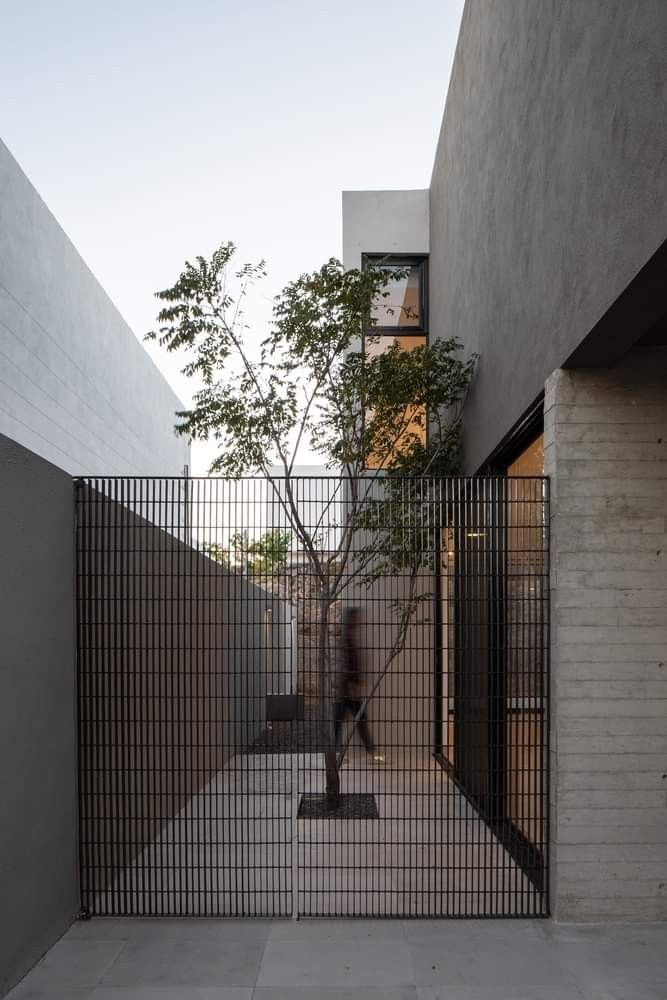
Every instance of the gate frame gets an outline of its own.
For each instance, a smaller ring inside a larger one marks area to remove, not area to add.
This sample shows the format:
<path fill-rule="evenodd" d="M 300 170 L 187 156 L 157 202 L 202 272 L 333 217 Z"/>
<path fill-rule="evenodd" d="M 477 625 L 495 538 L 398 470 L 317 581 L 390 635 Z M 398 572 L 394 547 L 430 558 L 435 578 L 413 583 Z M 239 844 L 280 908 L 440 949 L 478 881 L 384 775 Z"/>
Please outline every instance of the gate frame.
<path fill-rule="evenodd" d="M 551 780 L 550 757 L 551 711 L 550 663 L 550 501 L 549 478 L 540 476 L 510 477 L 493 475 L 468 477 L 430 477 L 434 479 L 475 482 L 525 479 L 540 480 L 543 484 L 542 504 L 545 512 L 543 525 L 544 543 L 543 547 L 544 567 L 541 575 L 546 581 L 546 593 L 541 602 L 546 613 L 539 624 L 543 634 L 544 655 L 542 704 L 541 711 L 544 725 L 542 742 L 541 795 L 544 811 L 543 851 L 531 843 L 512 822 L 509 834 L 504 824 L 508 817 L 494 816 L 494 810 L 483 810 L 478 799 L 468 789 L 438 744 L 438 734 L 442 732 L 442 706 L 441 579 L 438 558 L 433 592 L 435 641 L 433 647 L 434 682 L 433 689 L 433 756 L 493 834 L 508 851 L 530 880 L 543 899 L 542 912 L 527 915 L 546 918 L 551 914 L 549 877 Z M 80 525 L 79 511 L 81 487 L 94 482 L 191 482 L 195 478 L 211 481 L 208 477 L 167 477 L 96 476 L 73 478 L 76 557 L 76 626 L 77 722 L 79 767 L 77 777 L 77 792 L 79 800 L 79 861 L 81 873 L 85 870 L 82 828 L 81 751 L 84 739 L 82 704 L 81 620 Z M 292 888 L 292 916 L 298 919 L 298 863 L 297 859 L 298 825 L 295 821 L 291 852 Z M 493 548 L 494 561 L 500 557 L 505 564 L 504 570 L 494 571 L 491 578 L 494 589 L 506 580 L 506 553 L 504 545 L 502 553 Z M 496 644 L 496 653 L 503 665 L 502 674 L 506 675 L 505 665 L 506 641 Z M 386 919 L 432 918 L 432 914 L 403 914 L 389 914 Z M 185 543 L 192 551 L 192 525 L 187 512 L 189 501 L 186 497 L 186 524 L 189 534 Z M 494 914 L 481 914 L 482 919 L 517 917 L 525 918 L 526 914 Z M 80 915 L 84 920 L 92 914 L 82 899 Z M 469 914 L 447 914 L 440 914 L 442 919 L 469 918 Z M 110 502 L 123 504 L 130 496 L 109 498 Z M 497 760 L 501 758 L 507 746 L 496 747 Z M 494 627 L 504 633 L 504 623 L 499 618 Z M 506 597 L 502 595 L 491 599 L 504 606 Z M 494 796 L 504 795 L 503 788 L 495 789 Z M 507 769 L 506 762 L 499 775 L 504 779 Z M 497 495 L 493 503 L 507 502 L 506 495 L 501 501 Z M 300 799 L 302 793 L 298 788 L 293 793 Z M 149 522 L 151 527 L 161 530 L 154 522 Z M 492 723 L 498 725 L 499 715 Z M 79 891 L 84 892 L 81 879 Z"/>

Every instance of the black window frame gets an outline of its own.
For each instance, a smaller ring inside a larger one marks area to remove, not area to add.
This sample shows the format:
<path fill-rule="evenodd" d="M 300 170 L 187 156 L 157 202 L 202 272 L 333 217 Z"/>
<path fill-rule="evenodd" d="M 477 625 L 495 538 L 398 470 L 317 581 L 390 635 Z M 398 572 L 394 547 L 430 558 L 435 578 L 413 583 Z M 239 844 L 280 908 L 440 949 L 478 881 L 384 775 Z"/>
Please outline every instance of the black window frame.
<path fill-rule="evenodd" d="M 367 324 L 364 328 L 364 336 L 425 336 L 428 344 L 429 335 L 428 298 L 428 254 L 420 253 L 364 252 L 361 259 L 362 271 L 367 269 L 369 264 L 411 267 L 419 265 L 419 298 L 420 322 L 419 326 L 411 325 L 398 325 L 384 326 Z"/>

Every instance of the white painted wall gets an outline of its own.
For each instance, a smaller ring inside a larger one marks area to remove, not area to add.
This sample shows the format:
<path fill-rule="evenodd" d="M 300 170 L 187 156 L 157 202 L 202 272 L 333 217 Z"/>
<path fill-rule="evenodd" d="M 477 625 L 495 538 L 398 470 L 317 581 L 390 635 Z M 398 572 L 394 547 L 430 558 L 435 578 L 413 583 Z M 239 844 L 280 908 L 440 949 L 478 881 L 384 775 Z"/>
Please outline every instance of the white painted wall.
<path fill-rule="evenodd" d="M 347 269 L 360 267 L 362 253 L 429 253 L 429 190 L 386 191 L 344 191 L 342 195 L 343 221 L 343 264 Z"/>
<path fill-rule="evenodd" d="M 180 475 L 189 458 L 188 442 L 173 435 L 174 412 L 183 406 L 4 145 L 0 141 L 0 432 L 71 474 Z"/>

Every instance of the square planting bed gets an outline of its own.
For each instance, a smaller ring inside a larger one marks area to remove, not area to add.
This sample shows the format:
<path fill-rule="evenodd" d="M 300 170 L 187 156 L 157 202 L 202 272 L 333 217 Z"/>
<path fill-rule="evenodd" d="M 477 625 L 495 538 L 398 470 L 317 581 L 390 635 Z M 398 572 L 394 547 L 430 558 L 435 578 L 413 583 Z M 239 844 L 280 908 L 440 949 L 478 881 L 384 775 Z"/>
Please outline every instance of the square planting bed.
<path fill-rule="evenodd" d="M 327 798 L 324 793 L 310 793 L 302 795 L 298 812 L 298 819 L 333 819 L 358 820 L 375 819 L 379 818 L 376 801 L 373 794 L 359 793 L 340 794 L 333 808 L 328 805 Z"/>

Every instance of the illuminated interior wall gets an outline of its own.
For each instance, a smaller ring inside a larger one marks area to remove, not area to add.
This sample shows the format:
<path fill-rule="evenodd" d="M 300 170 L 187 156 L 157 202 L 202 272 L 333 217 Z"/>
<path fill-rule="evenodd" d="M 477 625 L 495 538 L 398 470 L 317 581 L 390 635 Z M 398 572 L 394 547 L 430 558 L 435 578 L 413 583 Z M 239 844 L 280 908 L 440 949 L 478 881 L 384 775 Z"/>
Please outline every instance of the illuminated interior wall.
<path fill-rule="evenodd" d="M 400 453 L 401 447 L 416 437 L 424 444 L 426 439 L 426 426 L 425 409 L 421 406 L 412 406 L 405 409 L 402 422 L 406 425 L 396 440 L 395 448 L 390 455 L 384 456 L 370 455 L 367 462 L 367 468 L 374 469 L 389 467 L 395 454 Z M 386 351 L 396 343 L 403 351 L 411 351 L 419 347 L 427 346 L 427 335 L 401 335 L 380 335 L 367 338 L 365 348 L 368 355 L 372 357 L 377 356 Z"/>
<path fill-rule="evenodd" d="M 534 502 L 535 479 L 510 481 L 507 509 L 507 572 L 505 612 L 507 678 L 505 736 L 505 794 L 507 815 L 531 844 L 543 841 L 542 825 L 544 821 L 543 790 L 545 731 L 544 685 L 547 651 L 541 643 L 546 595 L 543 590 L 545 556 L 542 541 L 543 526 L 540 506 Z M 544 442 L 541 434 L 515 460 L 506 470 L 509 477 L 544 476 Z"/>

